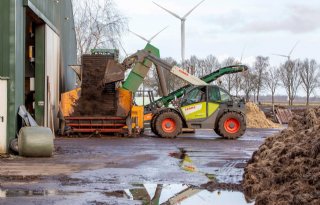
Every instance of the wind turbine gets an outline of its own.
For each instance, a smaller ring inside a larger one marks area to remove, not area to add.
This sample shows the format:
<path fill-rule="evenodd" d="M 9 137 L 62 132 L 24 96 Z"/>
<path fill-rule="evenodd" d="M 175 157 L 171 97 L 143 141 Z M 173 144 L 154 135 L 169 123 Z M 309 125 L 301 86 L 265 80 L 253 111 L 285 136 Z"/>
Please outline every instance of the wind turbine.
<path fill-rule="evenodd" d="M 163 94 L 163 96 L 167 96 L 168 94 L 168 90 L 166 84 L 164 73 L 162 69 L 158 66 L 156 64 L 156 68 L 160 84 L 161 90 Z M 164 30 L 169 27 L 167 26 L 165 27 L 154 35 L 149 39 L 147 39 L 144 37 L 134 32 L 129 30 L 129 31 L 135 35 L 148 43 L 148 44 L 157 36 Z M 143 85 L 143 91 L 144 89 L 144 83 Z"/>
<path fill-rule="evenodd" d="M 175 17 L 181 20 L 181 53 L 182 63 L 184 63 L 185 59 L 185 23 L 186 19 L 199 5 L 205 1 L 206 0 L 203 0 L 196 5 L 188 12 L 183 16 L 182 17 L 171 11 L 156 3 L 157 2 L 152 2 L 155 4 L 159 7 Z"/>
<path fill-rule="evenodd" d="M 149 43 L 157 36 L 164 30 L 169 27 L 167 26 L 165 27 L 154 35 L 149 39 L 147 39 L 144 37 L 130 30 L 129 31 L 135 35 L 148 43 Z"/>
<path fill-rule="evenodd" d="M 280 54 L 272 54 L 274 55 L 287 58 L 288 60 L 289 61 L 290 61 L 292 52 L 293 52 L 297 45 L 298 45 L 299 41 L 297 41 L 291 50 L 288 55 Z"/>

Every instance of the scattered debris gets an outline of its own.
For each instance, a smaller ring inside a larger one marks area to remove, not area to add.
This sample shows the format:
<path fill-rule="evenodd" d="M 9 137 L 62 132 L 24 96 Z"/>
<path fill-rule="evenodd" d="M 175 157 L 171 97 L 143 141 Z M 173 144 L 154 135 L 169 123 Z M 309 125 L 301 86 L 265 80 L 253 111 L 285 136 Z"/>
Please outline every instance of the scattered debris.
<path fill-rule="evenodd" d="M 292 117 L 292 113 L 291 110 L 284 108 L 276 108 L 275 111 L 276 116 L 279 123 L 282 124 L 288 124 Z"/>
<path fill-rule="evenodd" d="M 274 123 L 271 120 L 267 119 L 263 111 L 260 110 L 258 106 L 255 103 L 249 102 L 247 103 L 246 104 L 246 112 L 247 128 L 280 128 L 281 126 L 281 125 Z"/>
<path fill-rule="evenodd" d="M 265 143 L 260 146 L 259 150 L 255 152 L 249 161 L 245 169 L 243 185 L 247 197 L 255 200 L 256 204 L 320 204 L 320 133 L 320 107 L 305 111 L 302 115 L 294 115 L 292 119 L 289 123 L 289 127 L 277 134 L 266 139 Z"/>

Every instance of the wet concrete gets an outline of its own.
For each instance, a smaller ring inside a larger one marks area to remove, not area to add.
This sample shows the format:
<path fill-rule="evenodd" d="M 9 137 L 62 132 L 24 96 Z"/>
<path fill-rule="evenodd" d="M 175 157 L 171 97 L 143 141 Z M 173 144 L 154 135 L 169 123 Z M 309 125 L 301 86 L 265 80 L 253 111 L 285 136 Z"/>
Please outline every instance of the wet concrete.
<path fill-rule="evenodd" d="M 223 185 L 238 185 L 242 179 L 243 169 L 246 162 L 266 137 L 278 131 L 277 129 L 249 129 L 243 137 L 238 140 L 223 140 L 209 130 L 198 131 L 194 134 L 184 134 L 176 139 L 163 139 L 155 137 L 150 133 L 146 133 L 144 137 L 134 138 L 106 137 L 96 138 L 57 138 L 55 142 L 56 146 L 56 152 L 53 158 L 30 158 L 12 157 L 0 159 L 0 204 L 130 204 L 153 204 L 143 199 L 131 197 L 127 190 L 146 189 L 143 193 L 151 199 L 155 197 L 155 191 L 149 191 L 146 185 L 156 190 L 158 185 L 164 187 L 183 187 L 195 189 L 196 194 L 183 199 L 181 204 L 218 204 L 224 204 L 218 200 L 234 199 L 235 204 L 247 204 L 240 190 L 226 190 Z M 161 193 L 162 203 L 169 204 L 167 200 L 173 197 L 178 193 L 172 193 L 166 201 L 163 187 Z M 207 202 L 188 201 L 195 198 L 209 198 Z M 184 157 L 179 156 L 182 150 L 189 159 L 184 161 Z M 212 181 L 215 186 L 203 186 Z M 172 157 L 172 153 L 176 153 L 177 157 Z M 187 170 L 184 165 L 192 168 Z"/>

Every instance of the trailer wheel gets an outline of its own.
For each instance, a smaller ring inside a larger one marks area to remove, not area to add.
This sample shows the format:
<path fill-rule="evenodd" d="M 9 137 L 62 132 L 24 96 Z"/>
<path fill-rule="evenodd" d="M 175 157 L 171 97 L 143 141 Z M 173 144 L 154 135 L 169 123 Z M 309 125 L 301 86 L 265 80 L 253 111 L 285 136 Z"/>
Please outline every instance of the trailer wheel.
<path fill-rule="evenodd" d="M 182 121 L 179 115 L 173 112 L 166 112 L 162 113 L 156 118 L 155 123 L 155 129 L 157 133 L 160 137 L 167 138 L 174 138 L 181 133 L 182 129 Z"/>
<path fill-rule="evenodd" d="M 234 112 L 228 112 L 221 117 L 218 124 L 218 130 L 217 134 L 228 139 L 235 139 L 241 137 L 244 133 L 246 129 L 246 123 L 244 118 L 241 114 Z"/>

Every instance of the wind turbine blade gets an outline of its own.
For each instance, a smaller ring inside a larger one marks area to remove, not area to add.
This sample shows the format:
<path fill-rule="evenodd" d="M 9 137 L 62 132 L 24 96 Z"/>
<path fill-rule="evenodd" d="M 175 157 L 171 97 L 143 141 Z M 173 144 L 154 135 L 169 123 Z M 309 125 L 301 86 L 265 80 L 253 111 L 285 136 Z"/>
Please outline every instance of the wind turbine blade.
<path fill-rule="evenodd" d="M 188 15 L 190 15 L 191 12 L 192 14 L 192 10 L 193 11 L 201 4 L 206 0 L 203 0 L 200 2 L 195 6 L 181 18 L 185 19 Z"/>
<path fill-rule="evenodd" d="M 299 42 L 298 40 L 288 55 L 290 57 L 292 53 L 298 44 Z"/>
<path fill-rule="evenodd" d="M 240 65 L 242 62 L 244 53 L 245 51 L 246 47 L 245 45 L 242 51 L 240 61 Z"/>
<path fill-rule="evenodd" d="M 149 40 L 148 40 L 142 36 L 130 30 L 129 29 L 130 32 L 143 40 L 149 43 Z"/>
<path fill-rule="evenodd" d="M 290 56 L 279 54 L 273 54 L 271 55 L 279 56 L 287 58 Z"/>
<path fill-rule="evenodd" d="M 175 17 L 181 20 L 183 19 L 178 15 L 171 11 L 165 8 L 153 1 L 154 4 L 166 11 Z"/>
<path fill-rule="evenodd" d="M 165 27 L 161 30 L 158 32 L 153 36 L 149 39 L 149 43 L 150 42 L 163 31 L 167 28 L 169 27 L 167 26 Z"/>

